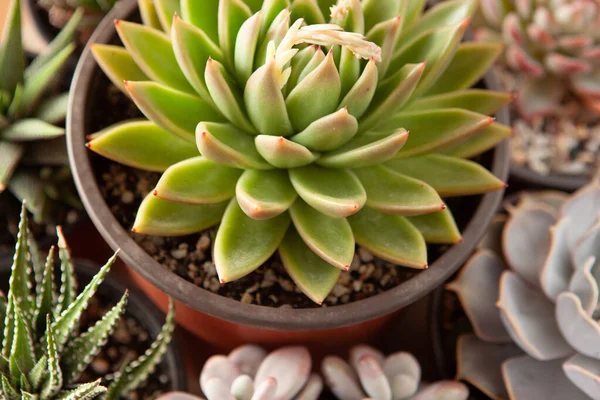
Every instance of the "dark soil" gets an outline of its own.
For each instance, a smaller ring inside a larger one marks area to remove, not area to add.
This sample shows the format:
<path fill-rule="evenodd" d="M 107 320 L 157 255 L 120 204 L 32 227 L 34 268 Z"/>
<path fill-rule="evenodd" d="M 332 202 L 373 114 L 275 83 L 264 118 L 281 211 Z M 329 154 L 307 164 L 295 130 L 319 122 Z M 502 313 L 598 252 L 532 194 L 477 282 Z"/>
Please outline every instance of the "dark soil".
<path fill-rule="evenodd" d="M 219 294 L 242 302 L 270 306 L 290 306 L 294 308 L 318 307 L 300 291 L 285 272 L 276 254 L 255 272 L 244 278 L 222 286 L 217 279 L 210 249 L 216 231 L 212 229 L 198 234 L 174 238 L 152 237 L 131 233 L 132 237 L 156 260 L 180 276 L 198 286 Z M 138 207 L 145 196 L 153 189 L 161 174 L 146 172 L 123 166 L 89 152 L 97 181 L 110 208 L 123 228 L 131 230 Z M 358 249 L 350 271 L 341 274 L 340 280 L 323 306 L 330 306 L 356 301 L 385 292 L 414 277 L 419 271 L 397 266 L 375 257 L 363 249 Z M 92 134 L 116 123 L 135 118 L 144 118 L 137 107 L 98 70 L 91 92 L 97 94 L 88 104 L 90 116 L 86 133 Z M 464 230 L 478 205 L 482 196 L 447 199 L 447 205 L 454 211 L 458 226 Z M 446 250 L 447 246 L 430 245 L 428 257 L 430 265 Z M 488 167 L 491 163 L 490 152 L 479 161 Z"/>

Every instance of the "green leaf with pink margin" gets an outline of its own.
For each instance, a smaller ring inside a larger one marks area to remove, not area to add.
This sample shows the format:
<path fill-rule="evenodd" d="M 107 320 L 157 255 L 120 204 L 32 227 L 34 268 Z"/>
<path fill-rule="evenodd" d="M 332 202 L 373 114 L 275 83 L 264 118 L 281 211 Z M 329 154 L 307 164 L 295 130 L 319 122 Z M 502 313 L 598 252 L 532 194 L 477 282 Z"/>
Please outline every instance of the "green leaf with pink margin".
<path fill-rule="evenodd" d="M 450 93 L 443 94 L 424 97 L 413 102 L 405 111 L 410 111 L 456 108 L 487 115 L 493 115 L 513 100 L 514 96 L 510 93 L 496 92 L 480 89 L 468 89 L 464 90 L 457 90 Z"/>
<path fill-rule="evenodd" d="M 322 304 L 335 285 L 339 277 L 341 270 L 333 266 L 321 258 L 310 249 L 303 241 L 299 234 L 292 228 L 290 227 L 279 248 L 279 252 L 284 266 L 289 275 L 303 292 L 312 300 L 318 304 Z"/>
<path fill-rule="evenodd" d="M 408 216 L 421 215 L 436 212 L 446 208 L 444 203 L 435 190 L 430 186 L 425 183 L 387 168 L 379 165 L 365 168 L 358 168 L 353 170 L 360 180 L 367 193 L 367 206 L 389 214 Z"/>
<path fill-rule="evenodd" d="M 149 194 L 143 201 L 138 210 L 132 230 L 135 233 L 158 236 L 184 236 L 203 231 L 216 225 L 220 222 L 228 203 L 227 201 L 209 205 L 187 205 L 170 202 L 160 199 L 152 194 Z"/>
<path fill-rule="evenodd" d="M 343 108 L 338 111 L 322 118 L 314 122 L 306 129 L 291 138 L 291 140 L 304 146 L 314 151 L 332 151 L 342 146 L 352 139 L 358 131 L 358 122 L 355 117 L 350 114 L 347 108 Z"/>
<path fill-rule="evenodd" d="M 124 83 L 126 81 L 148 81 L 150 79 L 138 66 L 129 52 L 124 47 L 94 43 L 89 46 L 95 59 L 102 70 L 108 77 L 114 85 L 120 89 L 124 93 L 129 96 Z"/>
<path fill-rule="evenodd" d="M 443 197 L 461 196 L 484 193 L 504 189 L 507 185 L 480 165 L 474 162 L 453 157 L 433 154 L 419 157 L 396 159 L 386 162 L 386 166 L 398 172 L 428 183 Z"/>
<path fill-rule="evenodd" d="M 181 13 L 180 7 L 179 0 L 154 0 L 154 3 L 157 16 L 161 24 L 163 31 L 167 33 L 171 31 L 173 20 L 174 15 Z"/>
<path fill-rule="evenodd" d="M 356 213 L 365 205 L 367 198 L 366 193 L 359 179 L 350 170 L 340 169 L 323 168 L 313 165 L 289 170 L 290 179 L 296 191 L 305 202 L 322 213 L 334 218 L 343 218 Z"/>
<path fill-rule="evenodd" d="M 319 153 L 314 153 L 302 145 L 287 139 L 281 136 L 280 137 L 264 135 L 260 135 L 255 138 L 256 149 L 268 163 L 277 168 L 286 169 L 302 167 L 313 163 L 320 157 Z"/>
<path fill-rule="evenodd" d="M 333 266 L 342 270 L 348 270 L 353 259 L 355 251 L 355 243 L 353 233 L 350 225 L 345 218 L 333 218 L 325 215 L 316 210 L 300 199 L 298 199 L 290 209 L 290 213 L 294 226 L 306 245 L 317 255 L 325 261 Z"/>
<path fill-rule="evenodd" d="M 297 194 L 290 182 L 287 172 L 282 170 L 270 170 L 266 171 L 252 170 L 246 170 L 238 181 L 235 190 L 236 197 L 239 204 L 243 211 L 252 219 L 261 220 L 273 218 L 287 211 L 292 205 L 297 198 Z"/>
<path fill-rule="evenodd" d="M 427 250 L 425 240 L 417 228 L 404 217 L 382 213 L 369 207 L 364 207 L 360 212 L 348 218 L 354 233 L 356 243 L 365 248 L 375 255 L 385 260 L 399 265 L 417 269 L 427 269 Z"/>
<path fill-rule="evenodd" d="M 462 235 L 450 210 L 447 207 L 445 210 L 436 212 L 434 213 L 407 217 L 410 222 L 420 231 L 427 243 L 448 244 L 457 244 L 463 241 Z"/>
<path fill-rule="evenodd" d="M 500 143 L 513 135 L 513 129 L 507 126 L 498 123 L 494 123 L 489 126 L 476 133 L 476 134 L 454 144 L 435 151 L 441 154 L 468 159 L 472 158 L 492 149 Z"/>
<path fill-rule="evenodd" d="M 242 170 L 222 166 L 214 163 L 203 157 L 195 157 L 171 165 L 161 177 L 154 191 L 154 195 L 164 200 L 177 203 L 195 205 L 205 205 L 219 203 L 228 200 L 234 196 L 236 184 L 242 174 Z"/>
<path fill-rule="evenodd" d="M 255 220 L 248 217 L 240 207 L 236 199 L 232 199 L 228 206 L 216 235 L 213 257 L 220 280 L 224 283 L 239 279 L 251 273 L 268 260 L 275 252 L 279 246 L 290 224 L 290 217 L 286 213 L 267 220 Z"/>
<path fill-rule="evenodd" d="M 117 20 L 115 24 L 117 32 L 123 43 L 135 62 L 146 75 L 152 79 L 180 91 L 188 93 L 196 93 L 183 74 L 177 62 L 170 39 L 165 33 L 150 27 L 139 24 L 121 20 Z"/>
<path fill-rule="evenodd" d="M 173 165 L 199 155 L 198 149 L 195 145 L 172 134 L 150 121 L 141 120 L 137 121 L 129 121 L 111 126 L 102 131 L 92 135 L 92 139 L 87 145 L 91 150 L 103 156 L 128 166 L 148 171 L 163 172 Z"/>

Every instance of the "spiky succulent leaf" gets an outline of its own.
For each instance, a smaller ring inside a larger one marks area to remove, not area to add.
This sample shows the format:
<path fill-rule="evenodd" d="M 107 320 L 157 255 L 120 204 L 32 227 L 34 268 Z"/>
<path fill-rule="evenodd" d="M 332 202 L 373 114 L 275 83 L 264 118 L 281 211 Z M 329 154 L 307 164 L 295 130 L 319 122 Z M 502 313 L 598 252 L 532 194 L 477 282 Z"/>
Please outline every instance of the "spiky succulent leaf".
<path fill-rule="evenodd" d="M 74 389 L 66 391 L 62 391 L 56 398 L 58 400 L 89 400 L 93 399 L 106 392 L 107 389 L 101 385 L 101 381 L 99 378 L 97 381 L 89 383 L 82 384 L 75 387 Z"/>
<path fill-rule="evenodd" d="M 164 173 L 155 191 L 142 202 L 133 231 L 164 236 L 189 235 L 222 222 L 216 233 L 215 262 L 221 278 L 226 281 L 246 275 L 268 259 L 278 247 L 287 252 L 289 269 L 313 299 L 323 299 L 325 286 L 309 288 L 310 274 L 301 274 L 301 260 L 314 259 L 342 269 L 351 261 L 350 249 L 355 241 L 377 249 L 377 254 L 419 269 L 427 264 L 425 238 L 436 243 L 457 243 L 461 239 L 449 211 L 440 212 L 445 207 L 440 195 L 471 195 L 504 188 L 503 184 L 478 164 L 465 160 L 491 149 L 511 133 L 488 117 L 513 98 L 508 94 L 469 89 L 485 72 L 502 50 L 498 44 L 460 44 L 475 9 L 475 0 L 452 0 L 424 10 L 424 1 L 293 0 L 207 0 L 200 5 L 190 0 L 157 2 L 139 1 L 143 24 L 117 21 L 117 31 L 126 47 L 98 46 L 93 50 L 99 64 L 113 82 L 126 91 L 145 115 L 165 132 L 191 142 L 195 132 L 196 156 L 171 161 L 150 141 L 145 141 L 139 124 L 124 135 L 122 125 L 106 130 L 112 133 L 93 135 L 89 147 L 106 157 L 131 166 Z M 378 213 L 392 222 L 378 226 L 381 232 L 360 232 L 373 222 L 357 218 L 349 237 L 347 217 L 364 211 L 364 215 Z M 290 217 L 305 246 L 298 250 L 282 245 Z M 167 20 L 165 10 L 180 9 L 181 15 Z M 430 219 L 407 219 L 430 213 L 438 213 Z M 331 238 L 341 232 L 344 241 Z"/>
<path fill-rule="evenodd" d="M 169 308 L 165 322 L 160 333 L 147 351 L 137 359 L 126 365 L 115 378 L 115 381 L 109 386 L 107 395 L 105 400 L 115 400 L 128 393 L 136 389 L 148 379 L 162 359 L 163 355 L 166 353 L 176 325 L 175 320 L 175 303 L 170 299 Z"/>
<path fill-rule="evenodd" d="M 55 330 L 53 327 L 50 316 L 47 316 L 46 335 L 45 339 L 46 343 L 46 354 L 48 361 L 48 372 L 49 370 L 48 378 L 44 383 L 41 389 L 40 394 L 42 399 L 48 399 L 53 397 L 61 390 L 63 383 L 63 376 L 62 371 L 60 368 L 60 353 L 58 347 L 59 345 L 56 340 Z"/>

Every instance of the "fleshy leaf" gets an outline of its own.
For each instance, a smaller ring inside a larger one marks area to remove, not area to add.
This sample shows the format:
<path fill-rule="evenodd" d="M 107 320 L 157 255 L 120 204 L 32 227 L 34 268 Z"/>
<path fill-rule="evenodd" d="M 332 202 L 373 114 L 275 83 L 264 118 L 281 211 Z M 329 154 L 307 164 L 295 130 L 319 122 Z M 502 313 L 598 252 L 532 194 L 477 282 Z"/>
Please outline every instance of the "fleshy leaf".
<path fill-rule="evenodd" d="M 37 293 L 36 306 L 34 316 L 34 329 L 38 332 L 43 332 L 46 325 L 46 316 L 52 313 L 55 299 L 54 279 L 54 266 L 55 248 L 53 245 L 49 251 L 46 261 L 43 275 L 43 279 L 38 286 Z"/>
<path fill-rule="evenodd" d="M 218 43 L 219 39 L 218 28 L 218 16 L 219 0 L 206 0 L 199 2 L 196 0 L 180 0 L 183 19 L 191 23 L 203 31 L 214 43 Z"/>
<path fill-rule="evenodd" d="M 567 342 L 579 353 L 586 356 L 596 358 L 599 352 L 600 346 L 600 327 L 597 321 L 592 317 L 593 313 L 588 313 L 583 307 L 581 299 L 571 292 L 563 292 L 558 297 L 556 301 L 556 317 L 559 329 Z"/>
<path fill-rule="evenodd" d="M 194 134 L 198 122 L 220 122 L 224 120 L 220 113 L 200 97 L 175 90 L 170 87 L 154 82 L 128 82 L 124 83 L 132 99 L 145 116 L 164 129 L 188 141 L 193 142 Z"/>
<path fill-rule="evenodd" d="M 282 136 L 278 137 L 265 135 L 260 135 L 255 138 L 256 149 L 267 162 L 277 168 L 286 169 L 302 167 L 313 163 L 319 157 L 318 153 L 314 153 L 302 145 L 287 139 Z"/>
<path fill-rule="evenodd" d="M 246 20 L 251 17 L 252 13 L 249 7 L 241 0 L 219 0 L 218 21 L 218 30 L 220 47 L 224 53 L 229 65 L 233 65 L 234 52 L 237 35 L 241 27 Z"/>
<path fill-rule="evenodd" d="M 162 200 L 150 193 L 144 200 L 140 206 L 137 213 L 135 222 L 132 230 L 137 233 L 149 235 L 164 236 L 184 236 L 199 232 L 209 228 L 219 223 L 227 205 L 227 202 L 208 205 L 186 205 L 174 203 Z"/>
<path fill-rule="evenodd" d="M 390 126 L 401 126 L 410 132 L 410 139 L 399 154 L 398 157 L 413 157 L 440 149 L 466 139 L 492 124 L 495 120 L 489 116 L 460 109 L 444 109 L 440 110 L 431 110 L 401 113 L 392 118 L 389 122 Z"/>
<path fill-rule="evenodd" d="M 425 240 L 417 228 L 404 217 L 386 214 L 380 212 L 365 206 L 360 212 L 348 218 L 353 230 L 356 242 L 379 257 L 390 262 L 403 266 L 419 269 L 427 269 L 427 253 Z"/>
<path fill-rule="evenodd" d="M 130 54 L 124 47 L 94 43 L 89 46 L 96 61 L 102 70 L 108 77 L 114 85 L 118 87 L 123 93 L 129 95 L 124 84 L 125 81 L 149 81 L 148 77 L 138 66 Z"/>
<path fill-rule="evenodd" d="M 246 170 L 238 181 L 235 190 L 237 200 L 240 206 L 247 216 L 253 219 L 260 220 L 273 218 L 283 213 L 288 210 L 297 198 L 297 194 L 294 189 L 289 180 L 288 174 L 282 170 L 270 170 L 268 171 Z"/>
<path fill-rule="evenodd" d="M 237 169 L 217 165 L 203 157 L 195 157 L 173 165 L 164 172 L 155 189 L 154 195 L 166 201 L 192 205 L 213 204 L 228 200 L 235 195 L 236 182 L 243 172 Z"/>
<path fill-rule="evenodd" d="M 65 135 L 65 129 L 57 127 L 48 123 L 38 119 L 29 118 L 20 120 L 11 125 L 0 133 L 0 138 L 4 140 L 15 142 L 27 142 L 41 140 L 46 140 L 63 136 Z"/>
<path fill-rule="evenodd" d="M 63 310 L 60 316 L 51 325 L 55 340 L 56 347 L 59 353 L 63 350 L 66 343 L 74 328 L 79 321 L 89 302 L 95 294 L 97 289 L 105 278 L 116 259 L 117 255 L 115 253 L 99 271 L 85 288 L 69 306 L 67 309 Z"/>
<path fill-rule="evenodd" d="M 51 124 L 57 124 L 64 122 L 67 114 L 68 106 L 69 92 L 45 99 L 37 108 L 34 118 L 39 119 Z"/>
<path fill-rule="evenodd" d="M 0 141 L 0 192 L 4 191 L 9 181 L 19 164 L 19 162 L 23 156 L 25 150 L 22 144 L 16 143 L 12 143 L 4 141 Z"/>
<path fill-rule="evenodd" d="M 14 299 L 18 299 L 20 309 L 28 315 L 31 314 L 34 306 L 30 291 L 30 274 L 28 236 L 28 222 L 27 211 L 24 204 L 21 209 L 19 227 L 9 282 L 9 291 L 8 296 L 9 300 L 9 304 L 14 302 L 10 301 L 10 297 L 14 297 Z M 9 308 L 8 312 L 11 313 L 10 319 L 14 316 L 15 311 L 14 306 Z M 5 342 L 3 348 L 8 351 L 11 346 L 7 346 Z M 4 325 L 8 328 L 9 324 Z"/>
<path fill-rule="evenodd" d="M 504 324 L 513 341 L 518 344 L 521 349 L 536 359 L 545 361 L 552 360 L 569 355 L 573 350 L 567 343 L 560 332 L 556 321 L 554 304 L 544 296 L 542 292 L 531 286 L 514 272 L 505 271 L 502 276 L 500 283 L 500 293 L 498 304 Z"/>
<path fill-rule="evenodd" d="M 486 115 L 492 115 L 513 100 L 513 95 L 509 93 L 495 92 L 489 90 L 477 89 L 469 89 L 465 90 L 459 90 L 448 93 L 424 97 L 413 102 L 407 109 L 407 111 L 429 110 L 440 109 L 456 108 Z"/>
<path fill-rule="evenodd" d="M 506 139 L 512 136 L 513 132 L 512 128 L 498 123 L 494 123 L 473 135 L 463 141 L 459 141 L 455 143 L 438 150 L 439 153 L 460 158 L 471 158 L 481 154 L 493 148 Z"/>
<path fill-rule="evenodd" d="M 190 85 L 178 65 L 171 42 L 166 34 L 151 27 L 121 20 L 115 22 L 116 29 L 127 50 L 141 70 L 150 78 L 171 88 L 188 93 L 194 93 L 194 89 Z"/>
<path fill-rule="evenodd" d="M 442 197 L 459 196 L 484 193 L 506 188 L 505 184 L 477 163 L 452 157 L 440 155 L 425 155 L 427 156 L 402 159 L 395 159 L 384 164 L 396 171 L 423 181 L 431 185 Z"/>
<path fill-rule="evenodd" d="M 384 167 L 380 166 L 354 169 L 355 174 L 357 175 L 364 187 L 367 193 L 367 206 L 386 213 L 407 216 L 426 214 L 436 212 L 446 208 L 442 200 L 434 189 L 422 182 Z"/>
<path fill-rule="evenodd" d="M 320 157 L 316 162 L 320 165 L 329 168 L 359 168 L 379 164 L 392 159 L 405 145 L 409 137 L 409 133 L 404 129 L 401 128 L 390 134 L 383 134 L 374 132 L 365 133 L 355 137 L 345 145 L 334 151 L 328 153 Z"/>
<path fill-rule="evenodd" d="M 503 364 L 503 372 L 505 384 L 510 394 L 515 398 L 532 399 L 538 397 L 545 399 L 589 400 L 589 398 L 574 385 L 569 380 L 563 370 L 562 364 L 565 360 L 559 359 L 548 361 L 539 361 L 529 356 L 524 356 L 511 359 L 507 361 Z M 552 382 L 552 384 L 531 385 L 531 382 Z"/>
<path fill-rule="evenodd" d="M 290 223 L 290 218 L 286 213 L 267 220 L 254 220 L 247 216 L 234 198 L 230 203 L 224 215 L 216 236 L 213 256 L 219 277 L 222 282 L 229 282 L 240 278 L 254 271 L 271 257 L 281 243 Z"/>
<path fill-rule="evenodd" d="M 401 12 L 403 0 L 390 0 L 383 3 L 377 0 L 364 0 L 362 3 L 365 21 L 365 27 L 367 31 L 371 30 L 377 23 L 397 17 Z"/>
<path fill-rule="evenodd" d="M 68 391 L 61 392 L 57 399 L 58 400 L 90 400 L 106 392 L 106 388 L 100 385 L 101 383 L 101 378 L 93 382 L 77 385 L 75 388 Z"/>
<path fill-rule="evenodd" d="M 582 391 L 592 398 L 597 395 L 600 382 L 600 362 L 595 358 L 590 358 L 577 354 L 566 361 L 562 366 L 564 373 L 568 377 L 572 384 L 578 387 Z"/>
<path fill-rule="evenodd" d="M 29 326 L 29 317 L 19 305 L 19 300 L 15 299 L 14 305 L 15 325 L 14 339 L 12 343 L 12 347 L 10 355 L 10 374 L 14 377 L 23 374 L 28 374 L 34 366 L 36 361 L 32 333 Z"/>
<path fill-rule="evenodd" d="M 392 125 L 387 124 L 390 115 L 393 115 L 401 109 L 408 101 L 419 83 L 422 76 L 426 68 L 426 63 L 410 64 L 405 65 L 396 73 L 390 78 L 381 83 L 365 116 L 360 122 L 360 131 L 364 131 L 376 128 L 385 121 L 388 129 L 394 129 L 404 126 L 396 124 Z"/>
<path fill-rule="evenodd" d="M 188 159 L 198 156 L 199 152 L 195 145 L 172 134 L 150 121 L 130 121 L 114 125 L 92 136 L 93 138 L 86 146 L 93 151 L 105 157 L 128 166 L 149 171 L 163 172 L 171 166 Z"/>
<path fill-rule="evenodd" d="M 461 243 L 463 239 L 452 214 L 450 210 L 447 207 L 445 210 L 429 214 L 408 217 L 408 220 L 421 232 L 427 243 L 455 244 Z"/>
<path fill-rule="evenodd" d="M 293 126 L 296 132 L 300 132 L 307 128 L 311 123 L 335 111 L 338 105 L 341 92 L 341 80 L 331 51 L 322 63 L 296 86 L 289 95 L 286 100 L 287 109 Z"/>
<path fill-rule="evenodd" d="M 96 356 L 107 342 L 109 336 L 124 313 L 128 298 L 128 293 L 126 292 L 119 302 L 104 315 L 101 320 L 91 327 L 87 331 L 71 341 L 62 356 L 61 365 L 65 383 L 69 384 L 74 382 L 88 365 L 89 360 Z"/>
<path fill-rule="evenodd" d="M 137 0 L 142 22 L 147 26 L 151 27 L 158 30 L 162 30 L 162 26 L 158 16 L 154 1 L 155 0 Z"/>
<path fill-rule="evenodd" d="M 207 123 L 201 123 L 197 125 L 196 134 L 196 140 L 197 146 L 203 156 L 212 161 L 218 164 L 235 168 L 246 169 L 272 169 L 273 167 L 265 161 L 256 148 L 253 137 L 240 130 L 232 125 L 227 124 Z"/>
<path fill-rule="evenodd" d="M 241 27 L 237 35 L 233 59 L 237 78 L 239 79 L 241 83 L 246 83 L 254 71 L 254 60 L 260 32 L 261 24 L 261 13 L 256 13 L 245 21 Z"/>
<path fill-rule="evenodd" d="M 180 18 L 176 15 L 173 20 L 173 28 L 171 31 L 171 37 L 174 53 L 182 72 L 185 76 L 190 84 L 205 101 L 212 103 L 212 98 L 211 98 L 206 85 L 204 74 L 208 60 L 212 58 L 221 62 L 224 58 L 222 51 L 202 30 Z"/>
<path fill-rule="evenodd" d="M 368 110 L 374 97 L 379 80 L 377 65 L 375 61 L 371 60 L 364 69 L 363 73 L 343 99 L 338 108 L 347 108 L 349 113 L 357 119 L 362 117 Z"/>
<path fill-rule="evenodd" d="M 461 44 L 450 64 L 444 72 L 427 92 L 427 96 L 445 93 L 449 93 L 469 88 L 479 81 L 483 75 L 487 72 L 502 52 L 504 48 L 501 43 L 470 42 Z"/>
<path fill-rule="evenodd" d="M 311 207 L 303 201 L 299 199 L 294 204 L 290 210 L 290 214 L 294 226 L 304 242 L 315 254 L 331 265 L 343 270 L 348 270 L 353 259 L 355 250 L 355 244 L 352 229 L 347 220 L 343 218 L 339 219 L 330 217 L 323 214 Z"/>
<path fill-rule="evenodd" d="M 291 138 L 291 140 L 315 151 L 332 151 L 342 146 L 354 137 L 358 131 L 358 123 L 355 117 L 350 114 L 347 108 L 343 108 L 335 113 L 322 118 L 312 123 L 308 128 Z"/>
<path fill-rule="evenodd" d="M 548 243 L 539 243 L 537 248 L 531 247 L 526 248 L 531 252 L 536 251 L 540 259 L 546 254 L 546 259 L 539 273 L 536 277 L 547 297 L 555 301 L 562 292 L 569 290 L 569 285 L 573 275 L 573 266 L 571 264 L 571 255 L 568 243 L 568 238 L 571 228 L 571 221 L 567 218 L 561 218 L 556 225 L 549 227 L 543 231 L 536 231 L 536 235 L 540 235 L 540 239 L 549 237 Z M 541 229 L 546 228 L 539 216 L 536 222 Z M 514 261 L 516 255 L 515 248 L 510 248 L 511 255 Z M 509 244 L 515 246 L 514 239 L 509 243 L 507 239 L 507 253 Z M 528 223 L 531 228 L 534 222 L 529 220 Z M 545 220 L 550 220 L 547 216 Z M 523 225 L 519 227 L 523 230 Z"/>
<path fill-rule="evenodd" d="M 492 343 L 481 340 L 472 334 L 460 336 L 457 343 L 457 379 L 464 380 L 472 384 L 491 398 L 500 398 L 505 399 L 509 398 L 504 383 L 502 375 L 502 364 L 507 360 L 523 354 L 521 350 L 513 343 L 501 344 Z"/>
<path fill-rule="evenodd" d="M 49 375 L 47 379 L 44 383 L 41 390 L 41 398 L 50 398 L 58 393 L 62 387 L 63 381 L 62 371 L 59 364 L 60 360 L 60 353 L 59 349 L 60 345 L 57 342 L 54 326 L 51 321 L 49 314 L 46 319 L 46 355 L 48 359 L 48 365 Z"/>
<path fill-rule="evenodd" d="M 323 213 L 334 218 L 343 218 L 356 213 L 363 207 L 366 201 L 366 193 L 362 185 L 358 179 L 351 171 L 343 169 L 336 169 L 322 168 L 315 166 L 309 166 L 301 168 L 289 170 L 290 178 L 291 182 L 301 198 L 311 206 Z"/>
<path fill-rule="evenodd" d="M 318 304 L 321 304 L 329 294 L 338 280 L 341 270 L 331 265 L 316 254 L 305 244 L 300 236 L 294 229 L 290 228 L 287 234 L 284 238 L 279 248 L 279 253 L 286 271 L 302 291 L 312 300 Z"/>
<path fill-rule="evenodd" d="M 179 2 L 179 0 L 154 0 L 155 10 L 164 32 L 170 32 L 172 26 L 173 20 L 173 16 L 181 12 Z"/>
<path fill-rule="evenodd" d="M 17 0 L 13 0 L 7 8 L 7 15 L 2 36 L 2 47 L 0 53 L 0 89 L 8 93 L 13 93 L 19 84 L 23 83 L 23 77 L 25 66 L 25 58 L 22 41 L 21 14 L 21 1 Z"/>
<path fill-rule="evenodd" d="M 499 285 L 501 276 L 506 268 L 502 260 L 489 250 L 480 250 L 470 259 L 459 274 L 457 279 L 447 285 L 446 288 L 455 292 L 460 300 L 461 304 L 474 328 L 475 332 L 479 338 L 488 342 L 502 343 L 511 342 L 510 337 L 504 326 L 496 306 L 499 296 Z"/>

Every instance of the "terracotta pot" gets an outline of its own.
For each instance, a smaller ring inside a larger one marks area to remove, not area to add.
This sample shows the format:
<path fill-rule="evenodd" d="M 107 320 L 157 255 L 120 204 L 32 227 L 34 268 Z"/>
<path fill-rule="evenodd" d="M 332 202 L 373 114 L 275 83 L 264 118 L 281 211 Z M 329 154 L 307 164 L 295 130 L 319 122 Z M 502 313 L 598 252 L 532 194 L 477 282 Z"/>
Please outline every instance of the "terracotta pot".
<path fill-rule="evenodd" d="M 164 323 L 165 315 L 137 289 L 124 286 L 113 274 L 109 274 L 98 289 L 98 293 L 116 304 L 121 298 L 125 291 L 129 289 L 129 295 L 126 313 L 134 317 L 148 332 L 151 338 L 156 338 L 160 333 Z M 176 339 L 174 338 L 162 360 L 166 366 L 166 371 L 171 381 L 173 390 L 187 390 L 187 378 L 185 372 L 183 359 Z M 91 280 L 101 267 L 96 264 L 87 260 L 75 259 L 75 271 L 81 288 Z M 13 253 L 5 252 L 0 255 L 0 289 L 6 292 L 8 285 L 13 258 Z"/>
<path fill-rule="evenodd" d="M 424 296 L 441 284 L 465 261 L 484 232 L 502 198 L 502 191 L 479 196 L 478 208 L 467 210 L 469 222 L 463 232 L 465 241 L 450 248 L 425 270 L 412 279 L 385 293 L 360 301 L 340 306 L 311 309 L 273 308 L 244 304 L 202 289 L 171 272 L 156 261 L 142 249 L 119 223 L 104 200 L 95 178 L 89 152 L 85 148 L 86 136 L 89 132 L 90 112 L 93 106 L 94 81 L 102 74 L 88 47 L 84 52 L 76 71 L 71 94 L 67 123 L 69 152 L 74 176 L 85 207 L 98 230 L 113 249 L 121 248 L 121 257 L 138 275 L 142 288 L 159 304 L 164 305 L 164 292 L 180 302 L 179 323 L 212 343 L 226 347 L 249 341 L 256 341 L 267 345 L 292 342 L 307 342 L 329 347 L 367 340 L 397 311 Z M 127 0 L 118 4 L 105 19 L 91 38 L 90 43 L 111 43 L 117 39 L 113 23 L 114 19 L 132 19 L 138 11 L 136 0 Z M 495 175 L 506 180 L 508 173 L 508 146 L 505 142 L 484 157 Z M 499 122 L 507 123 L 508 115 L 505 110 L 497 115 Z M 488 87 L 498 87 L 490 76 L 486 81 Z"/>

